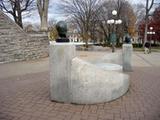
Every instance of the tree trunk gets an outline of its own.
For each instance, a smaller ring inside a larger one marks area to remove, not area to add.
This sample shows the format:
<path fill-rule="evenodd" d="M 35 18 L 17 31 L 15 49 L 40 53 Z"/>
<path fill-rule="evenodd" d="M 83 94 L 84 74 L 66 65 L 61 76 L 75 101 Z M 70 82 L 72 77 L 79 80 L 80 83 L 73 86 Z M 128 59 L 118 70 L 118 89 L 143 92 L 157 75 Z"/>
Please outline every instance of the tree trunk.
<path fill-rule="evenodd" d="M 41 21 L 41 25 L 40 30 L 43 31 L 47 31 L 48 29 L 48 12 L 49 0 L 37 0 L 37 5 L 40 18 Z"/>
<path fill-rule="evenodd" d="M 88 47 L 88 32 L 84 32 L 83 34 L 83 38 L 85 42 L 85 46 L 87 50 Z"/>
<path fill-rule="evenodd" d="M 148 25 L 148 18 L 146 18 L 145 25 L 144 40 L 143 43 L 143 48 L 144 46 L 144 45 L 147 41 L 147 37 Z"/>
<path fill-rule="evenodd" d="M 17 22 L 18 25 L 22 28 L 23 28 L 22 18 L 21 11 L 18 11 Z"/>
<path fill-rule="evenodd" d="M 149 9 L 148 11 L 149 0 L 146 0 L 146 10 L 145 23 L 145 31 L 144 36 L 143 47 L 144 49 L 144 46 L 147 41 L 147 37 L 148 25 L 148 17 Z"/>
<path fill-rule="evenodd" d="M 147 41 L 147 37 L 148 25 L 148 17 L 146 17 L 145 24 L 145 31 L 144 35 L 143 48 L 144 46 Z"/>
<path fill-rule="evenodd" d="M 85 40 L 85 46 L 87 50 L 88 47 L 88 40 Z"/>
<path fill-rule="evenodd" d="M 22 28 L 23 28 L 23 25 L 21 16 L 18 16 L 17 19 L 18 19 L 16 23 Z"/>
<path fill-rule="evenodd" d="M 40 30 L 43 31 L 47 31 L 48 29 L 48 16 L 43 12 L 40 18 L 41 20 L 41 25 Z"/>
<path fill-rule="evenodd" d="M 145 23 L 145 28 L 144 39 L 143 48 L 144 46 L 147 41 L 147 37 L 148 25 L 149 17 L 149 13 L 154 3 L 154 0 L 151 0 L 150 7 L 149 4 L 149 0 L 146 0 L 146 10 Z"/>
<path fill-rule="evenodd" d="M 23 28 L 22 18 L 22 14 L 20 5 L 20 1 L 15 1 L 15 6 L 13 10 L 13 14 L 12 14 L 16 23 L 22 28 Z"/>

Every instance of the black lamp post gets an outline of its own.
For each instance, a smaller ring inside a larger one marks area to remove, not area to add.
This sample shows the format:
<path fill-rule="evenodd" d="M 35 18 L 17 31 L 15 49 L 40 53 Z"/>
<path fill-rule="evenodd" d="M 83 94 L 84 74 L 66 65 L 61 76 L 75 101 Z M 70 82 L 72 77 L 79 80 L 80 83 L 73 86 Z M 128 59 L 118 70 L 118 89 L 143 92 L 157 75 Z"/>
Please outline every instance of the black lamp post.
<path fill-rule="evenodd" d="M 115 52 L 115 45 L 116 41 L 117 37 L 116 39 L 116 34 L 115 25 L 117 24 L 121 24 L 122 22 L 122 20 L 120 19 L 117 20 L 113 19 L 109 19 L 111 20 L 107 20 L 107 24 L 113 24 L 113 27 L 112 32 L 110 36 L 110 38 L 112 46 L 112 52 Z M 113 10 L 112 13 L 113 16 L 116 16 L 117 15 L 117 11 L 115 10 Z"/>
<path fill-rule="evenodd" d="M 151 52 L 151 43 L 152 37 L 153 31 L 152 33 L 153 27 L 148 28 L 150 29 L 150 41 L 149 42 L 150 44 L 149 49 L 150 54 Z"/>

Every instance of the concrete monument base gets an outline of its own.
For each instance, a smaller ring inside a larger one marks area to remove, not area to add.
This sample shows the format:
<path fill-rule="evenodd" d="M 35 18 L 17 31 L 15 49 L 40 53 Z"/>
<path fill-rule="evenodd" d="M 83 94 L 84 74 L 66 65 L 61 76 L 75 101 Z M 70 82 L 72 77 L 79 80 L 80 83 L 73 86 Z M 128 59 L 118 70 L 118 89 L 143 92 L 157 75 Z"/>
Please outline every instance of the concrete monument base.
<path fill-rule="evenodd" d="M 132 44 L 123 44 L 122 57 L 123 55 L 122 59 L 123 58 L 122 60 L 123 68 L 124 71 L 128 72 L 132 71 L 132 64 L 131 66 L 132 60 L 132 54 L 133 48 Z"/>
<path fill-rule="evenodd" d="M 74 45 L 67 43 L 52 43 L 54 44 L 50 44 L 49 50 L 50 60 L 50 86 L 51 100 L 53 100 L 61 102 L 69 102 L 70 104 L 71 100 L 70 98 L 71 94 L 70 88 L 71 82 L 71 73 L 72 59 L 76 56 L 75 49 L 75 45 Z"/>
<path fill-rule="evenodd" d="M 80 59 L 76 57 L 75 51 L 75 47 L 73 44 L 67 43 L 52 43 L 54 44 L 50 44 L 50 88 L 51 100 L 68 103 L 87 104 L 92 104 L 96 103 L 107 102 L 115 99 L 120 97 L 121 96 L 126 93 L 129 87 L 129 76 L 125 74 L 122 73 L 122 68 L 120 65 L 112 64 L 106 64 L 105 63 L 106 67 L 104 67 L 104 63 L 96 65 L 94 64 L 89 63 Z"/>

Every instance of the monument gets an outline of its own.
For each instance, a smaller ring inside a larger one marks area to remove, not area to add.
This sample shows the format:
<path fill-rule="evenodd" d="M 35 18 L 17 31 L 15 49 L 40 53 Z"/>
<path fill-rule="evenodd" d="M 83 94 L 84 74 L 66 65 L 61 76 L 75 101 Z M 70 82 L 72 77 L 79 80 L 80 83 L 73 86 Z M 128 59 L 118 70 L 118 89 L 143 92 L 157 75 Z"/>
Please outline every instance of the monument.
<path fill-rule="evenodd" d="M 128 33 L 125 37 L 125 40 L 123 45 L 122 56 L 123 60 L 122 58 L 123 70 L 127 72 L 131 72 L 132 70 L 132 63 L 131 65 L 132 61 L 132 55 L 133 47 L 131 42 L 131 38 L 130 37 Z"/>
<path fill-rule="evenodd" d="M 103 67 L 104 64 L 93 64 L 80 59 L 80 58 L 76 57 L 76 51 L 74 43 L 68 43 L 64 41 L 66 40 L 67 42 L 67 39 L 64 33 L 66 33 L 66 29 L 64 30 L 60 28 L 67 28 L 61 26 L 62 24 L 59 25 L 62 27 L 57 27 L 57 31 L 62 31 L 58 33 L 61 37 L 61 39 L 59 39 L 55 40 L 58 42 L 50 42 L 49 52 L 50 56 L 50 92 L 51 100 L 54 101 L 62 102 L 66 103 L 87 104 L 92 104 L 111 101 L 123 95 L 128 91 L 129 85 L 129 76 L 123 73 L 121 69 L 121 66 L 114 64 L 106 64 L 105 63 L 106 67 Z"/>

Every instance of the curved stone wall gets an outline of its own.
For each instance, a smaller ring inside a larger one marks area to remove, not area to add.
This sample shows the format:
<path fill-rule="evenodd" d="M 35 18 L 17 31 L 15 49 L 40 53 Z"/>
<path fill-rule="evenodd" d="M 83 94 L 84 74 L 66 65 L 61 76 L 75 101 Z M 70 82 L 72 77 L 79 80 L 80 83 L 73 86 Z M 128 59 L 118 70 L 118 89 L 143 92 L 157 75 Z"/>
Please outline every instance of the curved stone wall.
<path fill-rule="evenodd" d="M 71 90 L 72 96 L 71 100 L 73 103 L 84 104 L 92 104 L 96 103 L 107 102 L 115 99 L 120 97 L 121 96 L 126 93 L 129 87 L 129 76 L 120 72 L 119 72 L 112 70 L 107 70 L 84 61 L 78 58 L 74 58 L 72 61 L 71 81 Z"/>

